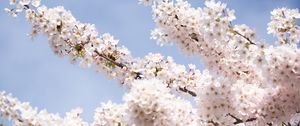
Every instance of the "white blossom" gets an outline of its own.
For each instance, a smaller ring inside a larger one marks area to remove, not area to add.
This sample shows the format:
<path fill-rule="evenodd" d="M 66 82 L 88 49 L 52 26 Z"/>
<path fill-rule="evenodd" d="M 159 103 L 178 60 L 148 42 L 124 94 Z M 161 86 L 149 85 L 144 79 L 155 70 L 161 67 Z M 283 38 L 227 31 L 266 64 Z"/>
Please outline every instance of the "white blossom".
<path fill-rule="evenodd" d="M 32 4 L 34 7 L 38 7 L 40 5 L 41 1 L 42 0 L 32 0 Z"/>
<path fill-rule="evenodd" d="M 203 8 L 193 8 L 186 0 L 139 0 L 139 3 L 148 6 L 152 6 L 153 17 L 156 27 L 151 33 L 151 39 L 157 40 L 159 45 L 176 44 L 185 54 L 199 56 L 207 68 L 200 72 L 193 63 L 186 66 L 175 63 L 172 57 L 164 56 L 158 53 L 150 53 L 142 58 L 134 58 L 126 47 L 118 45 L 119 40 L 108 33 L 99 34 L 93 24 L 83 23 L 77 20 L 70 11 L 65 10 L 63 6 L 48 8 L 41 4 L 41 0 L 10 0 L 10 4 L 16 7 L 11 9 L 5 8 L 5 12 L 14 17 L 25 10 L 25 17 L 32 24 L 31 38 L 39 34 L 45 34 L 48 38 L 49 45 L 55 55 L 69 57 L 71 64 L 80 63 L 80 67 L 87 68 L 93 66 L 98 72 L 103 72 L 110 78 L 116 79 L 127 88 L 123 104 L 104 103 L 96 109 L 93 123 L 91 125 L 96 126 L 110 125 L 119 126 L 132 126 L 136 125 L 148 126 L 157 125 L 170 126 L 243 125 L 247 126 L 280 125 L 285 122 L 291 125 L 299 125 L 300 95 L 300 51 L 297 46 L 300 39 L 300 29 L 296 22 L 300 17 L 298 9 L 279 8 L 272 11 L 271 21 L 268 25 L 268 33 L 272 34 L 278 38 L 277 46 L 267 45 L 265 41 L 256 38 L 256 31 L 244 24 L 232 24 L 235 19 L 234 10 L 229 9 L 226 4 L 212 0 L 206 0 Z M 23 103 L 1 91 L 0 96 L 0 114 L 5 118 L 12 120 L 13 124 L 18 126 L 29 125 L 73 126 L 77 125 L 84 126 L 90 125 L 79 118 L 83 109 L 77 108 L 67 113 L 63 119 L 57 114 L 51 114 L 46 111 L 31 107 L 27 101 Z M 189 102 L 195 100 L 195 105 Z"/>
<path fill-rule="evenodd" d="M 17 17 L 17 14 L 11 10 L 7 8 L 5 8 L 4 11 L 9 15 L 13 17 Z"/>
<path fill-rule="evenodd" d="M 300 39 L 300 31 L 299 27 L 296 22 L 300 19 L 300 14 L 298 10 L 299 9 L 292 9 L 282 8 L 278 8 L 280 9 L 276 9 L 271 12 L 271 21 L 272 22 L 268 23 L 268 33 L 271 34 L 272 34 L 278 38 L 278 43 L 281 44 L 291 44 L 292 46 L 296 46 Z"/>
<path fill-rule="evenodd" d="M 125 95 L 124 100 L 126 101 L 128 108 L 128 114 L 130 118 L 130 124 L 140 125 L 147 126 L 169 126 L 173 125 L 184 126 L 188 125 L 191 126 L 197 126 L 196 117 L 194 110 L 189 102 L 185 100 L 178 98 L 174 95 L 170 94 L 170 91 L 162 81 L 155 79 L 150 80 L 138 80 L 133 82 L 132 87 L 129 92 Z"/>
<path fill-rule="evenodd" d="M 99 126 L 106 125 L 113 126 L 117 126 L 122 125 L 120 126 L 127 125 L 125 121 L 127 115 L 126 113 L 127 107 L 124 105 L 120 105 L 114 104 L 110 101 L 107 103 L 102 103 L 102 106 L 96 109 L 96 110 L 94 118 L 94 122 L 91 124 L 94 126 Z"/>

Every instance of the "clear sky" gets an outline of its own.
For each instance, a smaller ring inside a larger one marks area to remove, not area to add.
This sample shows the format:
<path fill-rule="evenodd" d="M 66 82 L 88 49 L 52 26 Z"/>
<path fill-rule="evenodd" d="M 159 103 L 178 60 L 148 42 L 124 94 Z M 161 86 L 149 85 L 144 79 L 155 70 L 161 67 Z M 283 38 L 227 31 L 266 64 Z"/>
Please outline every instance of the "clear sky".
<path fill-rule="evenodd" d="M 11 93 L 22 101 L 26 101 L 30 102 L 32 106 L 38 107 L 40 109 L 46 109 L 52 113 L 60 113 L 61 115 L 75 107 L 82 107 L 84 110 L 82 117 L 90 123 L 93 119 L 94 109 L 102 103 L 110 100 L 117 103 L 122 103 L 122 96 L 125 90 L 114 80 L 110 80 L 101 73 L 97 73 L 93 68 L 89 69 L 82 69 L 77 65 L 70 64 L 67 58 L 60 58 L 54 55 L 48 46 L 47 37 L 39 35 L 33 42 L 27 35 L 30 31 L 30 25 L 25 19 L 23 14 L 18 18 L 13 18 L 6 15 L 4 11 L 0 11 L 0 91 L 4 90 Z M 200 69 L 204 69 L 198 57 L 186 57 L 174 46 L 161 47 L 157 46 L 155 41 L 150 39 L 150 31 L 155 26 L 152 20 L 151 13 L 151 8 L 139 5 L 137 0 L 50 0 L 41 2 L 47 6 L 52 7 L 62 5 L 67 9 L 70 10 L 75 17 L 82 22 L 95 24 L 100 33 L 110 32 L 115 38 L 120 40 L 119 44 L 124 45 L 129 48 L 133 56 L 138 57 L 142 57 L 150 52 L 157 53 L 161 53 L 166 56 L 172 56 L 177 63 L 187 64 L 192 63 L 197 65 Z M 294 0 L 227 0 L 229 8 L 235 9 L 237 20 L 233 23 L 238 24 L 245 24 L 250 26 L 256 30 L 260 39 L 264 39 L 271 43 L 275 40 L 272 35 L 268 35 L 266 30 L 270 17 L 270 11 L 277 7 L 300 8 L 300 1 Z M 203 6 L 203 0 L 188 0 L 194 7 Z M 0 0 L 0 10 L 3 10 L 8 4 L 8 0 Z"/>

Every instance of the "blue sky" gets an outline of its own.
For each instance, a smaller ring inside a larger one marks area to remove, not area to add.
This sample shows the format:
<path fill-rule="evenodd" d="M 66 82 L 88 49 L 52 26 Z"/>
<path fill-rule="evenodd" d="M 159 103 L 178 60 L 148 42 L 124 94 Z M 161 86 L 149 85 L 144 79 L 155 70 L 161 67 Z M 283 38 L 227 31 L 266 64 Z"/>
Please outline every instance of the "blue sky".
<path fill-rule="evenodd" d="M 46 108 L 50 112 L 63 114 L 73 108 L 80 107 L 84 108 L 83 118 L 90 122 L 92 121 L 94 110 L 102 102 L 110 100 L 117 103 L 122 103 L 122 96 L 125 90 L 114 80 L 109 80 L 102 73 L 98 73 L 93 69 L 82 69 L 77 65 L 70 64 L 67 58 L 59 58 L 53 54 L 48 45 L 47 38 L 43 36 L 38 36 L 33 42 L 27 35 L 30 31 L 30 24 L 26 22 L 23 14 L 18 18 L 11 18 L 1 11 L 0 17 L 0 89 L 11 93 L 22 101 L 29 101 L 31 105 L 42 109 Z M 115 38 L 120 40 L 119 44 L 124 45 L 129 48 L 133 56 L 138 57 L 142 57 L 150 52 L 157 53 L 161 53 L 166 56 L 172 56 L 177 63 L 186 64 L 191 63 L 195 64 L 201 69 L 203 69 L 199 58 L 195 57 L 186 57 L 174 46 L 161 47 L 157 46 L 155 41 L 150 39 L 150 31 L 155 26 L 152 20 L 151 13 L 151 9 L 138 4 L 137 0 L 50 0 L 41 2 L 47 6 L 52 7 L 62 5 L 67 9 L 71 11 L 76 18 L 82 22 L 95 24 L 100 33 L 110 32 Z M 266 30 L 270 15 L 270 11 L 277 7 L 300 8 L 300 3 L 295 0 L 227 0 L 229 8 L 235 9 L 237 18 L 234 24 L 245 24 L 250 26 L 256 30 L 259 38 L 264 39 L 272 43 L 275 39 L 268 35 Z M 194 7 L 203 6 L 202 0 L 188 0 Z M 8 4 L 8 0 L 0 0 L 0 9 L 3 10 Z"/>

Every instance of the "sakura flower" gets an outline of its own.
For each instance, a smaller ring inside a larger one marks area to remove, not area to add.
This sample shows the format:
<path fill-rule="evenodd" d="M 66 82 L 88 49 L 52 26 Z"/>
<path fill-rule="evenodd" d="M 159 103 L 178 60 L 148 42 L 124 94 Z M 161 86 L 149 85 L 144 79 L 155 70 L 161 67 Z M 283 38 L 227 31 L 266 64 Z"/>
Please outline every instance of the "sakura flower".
<path fill-rule="evenodd" d="M 41 1 L 42 0 L 32 0 L 32 4 L 34 7 L 38 7 L 40 5 Z"/>

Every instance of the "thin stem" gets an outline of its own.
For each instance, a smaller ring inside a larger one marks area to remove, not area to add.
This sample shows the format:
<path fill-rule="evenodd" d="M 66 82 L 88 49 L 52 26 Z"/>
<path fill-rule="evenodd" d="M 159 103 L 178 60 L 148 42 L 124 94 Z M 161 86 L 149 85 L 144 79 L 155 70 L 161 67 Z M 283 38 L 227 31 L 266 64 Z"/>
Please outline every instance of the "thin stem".
<path fill-rule="evenodd" d="M 257 120 L 257 118 L 250 118 L 245 121 L 244 121 L 241 119 L 240 119 L 237 117 L 229 113 L 227 115 L 235 119 L 236 120 L 233 124 L 237 125 L 238 124 L 242 123 L 249 122 Z"/>
<path fill-rule="evenodd" d="M 255 45 L 257 44 L 255 43 L 254 42 L 250 40 L 251 39 L 243 35 L 237 31 L 233 30 L 233 32 L 247 40 L 250 44 Z"/>
<path fill-rule="evenodd" d="M 238 124 L 243 123 L 243 120 L 240 119 L 229 113 L 227 115 L 235 119 L 236 121 L 232 124 L 236 124 L 234 125 Z"/>
<path fill-rule="evenodd" d="M 99 56 L 107 60 L 117 66 L 121 68 L 127 68 L 126 65 L 125 65 L 121 63 L 119 63 L 111 59 L 105 55 L 102 54 L 97 51 L 99 50 L 94 50 L 95 53 Z"/>

